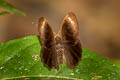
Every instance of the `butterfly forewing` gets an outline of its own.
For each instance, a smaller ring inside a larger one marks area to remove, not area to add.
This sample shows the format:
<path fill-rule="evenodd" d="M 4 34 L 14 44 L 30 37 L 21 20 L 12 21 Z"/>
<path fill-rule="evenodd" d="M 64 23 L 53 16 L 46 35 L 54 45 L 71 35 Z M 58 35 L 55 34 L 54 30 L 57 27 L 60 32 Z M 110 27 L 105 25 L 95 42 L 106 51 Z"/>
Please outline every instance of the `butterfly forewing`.
<path fill-rule="evenodd" d="M 73 13 L 69 12 L 71 13 L 68 13 L 66 17 L 64 19 L 61 27 L 60 34 L 61 38 L 62 36 L 62 40 L 64 48 L 64 54 L 67 65 L 69 68 L 74 68 L 78 63 L 81 58 L 82 54 L 81 55 L 82 51 L 81 46 L 78 36 L 79 38 L 79 26 L 77 22 L 76 17 Z"/>
<path fill-rule="evenodd" d="M 41 51 L 41 55 L 42 61 L 49 69 L 53 68 L 58 69 L 58 64 L 56 51 L 55 46 L 54 35 L 52 30 L 49 24 L 48 25 L 48 21 L 44 18 L 42 18 L 44 17 L 40 18 L 39 23 L 39 28 L 38 26 L 39 29 L 38 30 L 40 35 L 40 39 L 42 43 Z"/>

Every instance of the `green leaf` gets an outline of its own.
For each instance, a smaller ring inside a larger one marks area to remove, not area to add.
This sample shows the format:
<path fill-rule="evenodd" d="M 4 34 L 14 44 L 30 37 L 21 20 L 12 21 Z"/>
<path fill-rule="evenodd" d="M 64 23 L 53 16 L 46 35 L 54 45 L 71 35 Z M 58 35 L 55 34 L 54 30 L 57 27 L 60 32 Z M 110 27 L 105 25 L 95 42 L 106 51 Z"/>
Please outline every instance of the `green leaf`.
<path fill-rule="evenodd" d="M 7 10 L 11 13 L 13 14 L 14 13 L 22 14 L 22 15 L 26 16 L 26 13 L 23 13 L 25 12 L 17 8 L 3 0 L 0 0 L 0 8 L 2 8 Z"/>
<path fill-rule="evenodd" d="M 0 15 L 4 15 L 9 14 L 9 12 L 5 11 L 4 12 L 0 12 Z"/>
<path fill-rule="evenodd" d="M 0 45 L 0 79 L 3 80 L 62 80 L 60 79 L 65 80 L 120 80 L 120 69 L 118 68 L 108 60 L 105 59 L 101 56 L 92 51 L 87 49 L 88 48 L 83 48 L 82 59 L 79 63 L 77 67 L 74 69 L 68 69 L 65 63 L 64 64 L 60 66 L 60 70 L 58 71 L 54 69 L 50 70 L 47 69 L 47 67 L 44 67 L 41 61 L 40 56 L 41 42 L 40 44 L 39 37 L 37 36 L 29 36 L 20 39 L 12 40 L 8 42 L 4 43 Z"/>

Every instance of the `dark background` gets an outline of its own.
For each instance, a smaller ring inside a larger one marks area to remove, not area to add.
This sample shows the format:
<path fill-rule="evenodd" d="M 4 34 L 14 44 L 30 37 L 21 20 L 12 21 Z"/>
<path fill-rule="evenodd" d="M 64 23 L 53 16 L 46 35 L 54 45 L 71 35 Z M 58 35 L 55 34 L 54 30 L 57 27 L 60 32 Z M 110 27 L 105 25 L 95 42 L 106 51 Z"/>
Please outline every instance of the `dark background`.
<path fill-rule="evenodd" d="M 18 38 L 31 35 L 39 35 L 37 29 L 38 29 L 37 25 L 38 23 L 38 19 L 43 16 L 46 17 L 53 28 L 54 31 L 57 32 L 59 31 L 60 25 L 65 15 L 69 12 L 74 12 L 76 15 L 79 23 L 80 29 L 79 27 L 80 36 L 79 36 L 83 47 L 88 48 L 98 53 L 103 56 L 110 58 L 120 59 L 120 1 L 118 0 L 7 0 L 8 2 L 21 9 L 25 11 L 25 12 L 29 15 L 25 17 L 21 15 L 16 14 L 14 15 L 9 14 L 9 15 L 0 16 L 0 43 L 1 43 Z"/>

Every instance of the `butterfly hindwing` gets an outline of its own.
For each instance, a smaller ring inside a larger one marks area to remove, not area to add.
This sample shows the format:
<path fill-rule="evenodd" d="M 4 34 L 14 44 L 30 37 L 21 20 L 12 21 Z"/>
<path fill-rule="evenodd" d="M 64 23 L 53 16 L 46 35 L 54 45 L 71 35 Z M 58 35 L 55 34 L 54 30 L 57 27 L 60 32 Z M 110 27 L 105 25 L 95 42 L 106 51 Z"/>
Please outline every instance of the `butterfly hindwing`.
<path fill-rule="evenodd" d="M 74 14 L 70 12 L 69 14 L 68 12 L 68 14 L 64 19 L 61 27 L 60 34 L 61 35 L 64 48 L 64 54 L 67 65 L 69 68 L 74 68 L 78 63 L 82 56 L 82 50 L 81 45 L 79 39 L 79 27 L 77 21 L 77 20 Z"/>
<path fill-rule="evenodd" d="M 42 18 L 44 17 L 40 18 L 39 23 L 40 23 L 38 29 L 39 27 L 38 31 L 39 29 L 40 39 L 42 43 L 41 51 L 41 55 L 42 61 L 49 69 L 53 68 L 58 69 L 58 65 L 57 56 L 56 52 L 55 47 L 54 35 L 52 30 L 49 24 L 48 25 L 48 21 L 44 18 Z"/>

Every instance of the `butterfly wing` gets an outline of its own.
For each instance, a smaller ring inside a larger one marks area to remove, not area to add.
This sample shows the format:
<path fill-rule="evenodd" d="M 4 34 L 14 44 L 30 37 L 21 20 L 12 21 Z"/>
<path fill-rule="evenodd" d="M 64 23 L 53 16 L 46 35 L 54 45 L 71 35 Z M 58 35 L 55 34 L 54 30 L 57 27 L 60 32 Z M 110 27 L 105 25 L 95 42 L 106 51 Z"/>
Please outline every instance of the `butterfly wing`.
<path fill-rule="evenodd" d="M 82 50 L 80 42 L 78 36 L 79 38 L 79 26 L 77 22 L 76 17 L 71 11 L 70 13 L 68 13 L 66 17 L 64 19 L 61 27 L 60 34 L 61 35 L 64 47 L 64 54 L 65 60 L 67 64 L 68 67 L 70 68 L 74 68 L 78 63 L 82 56 Z"/>
<path fill-rule="evenodd" d="M 38 26 L 39 29 L 38 30 L 40 35 L 40 39 L 42 43 L 41 51 L 41 55 L 42 61 L 49 69 L 53 68 L 58 69 L 58 65 L 57 56 L 56 52 L 55 47 L 54 35 L 52 30 L 49 24 L 48 25 L 48 21 L 44 18 L 42 18 L 44 17 L 40 18 L 39 23 L 39 28 Z"/>

